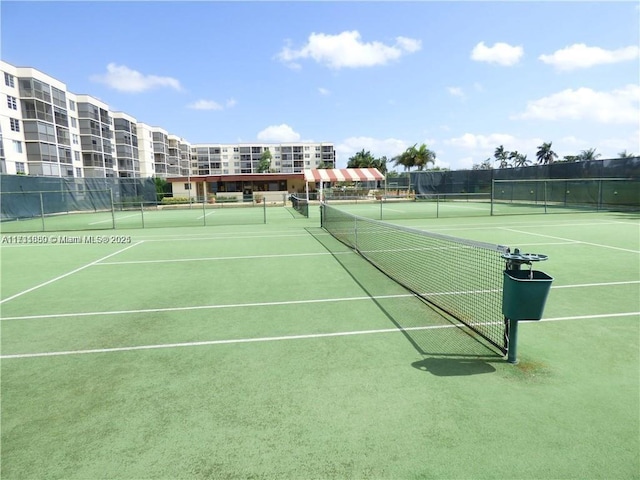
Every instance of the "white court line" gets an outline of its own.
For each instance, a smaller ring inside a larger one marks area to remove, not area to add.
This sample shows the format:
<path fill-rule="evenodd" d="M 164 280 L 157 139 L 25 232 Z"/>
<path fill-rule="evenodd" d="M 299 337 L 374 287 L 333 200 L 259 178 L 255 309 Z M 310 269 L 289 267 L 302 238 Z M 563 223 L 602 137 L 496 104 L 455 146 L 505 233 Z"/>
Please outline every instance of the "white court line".
<path fill-rule="evenodd" d="M 268 302 L 237 304 L 203 305 L 198 306 L 172 307 L 135 310 L 107 311 L 71 313 L 36 315 L 16 317 L 8 317 L 0 318 L 0 321 L 17 320 L 44 319 L 52 318 L 73 317 L 108 315 L 133 314 L 166 312 L 217 309 L 256 307 L 324 303 L 351 301 L 359 301 L 377 299 L 385 299 L 415 297 L 415 295 L 410 293 L 393 295 L 350 297 L 341 298 L 319 299 L 292 301 Z"/>
<path fill-rule="evenodd" d="M 113 222 L 113 218 L 110 219 L 89 223 L 89 225 L 94 225 L 102 223 Z M 115 221 L 127 218 L 139 216 L 139 214 L 131 214 L 133 215 L 129 215 L 121 217 L 117 217 Z"/>
<path fill-rule="evenodd" d="M 21 296 L 25 294 L 52 283 L 96 264 L 106 259 L 116 255 L 124 251 L 143 243 L 144 242 L 140 241 L 108 255 L 85 265 L 76 269 L 59 276 L 40 284 L 18 293 L 11 296 L 7 298 L 0 300 L 0 304 L 7 302 Z"/>
<path fill-rule="evenodd" d="M 197 220 L 202 219 L 205 217 L 214 213 L 214 211 L 212 211 L 204 215 L 200 215 L 200 216 L 196 218 Z"/>
<path fill-rule="evenodd" d="M 46 319 L 59 318 L 115 315 L 138 314 L 183 311 L 236 308 L 279 306 L 322 303 L 377 300 L 416 297 L 414 293 L 406 293 L 403 294 L 351 297 L 306 300 L 233 304 L 205 305 L 177 307 L 168 307 L 148 309 L 85 312 L 50 314 L 33 315 L 25 316 L 1 317 L 0 321 Z M 585 284 L 581 284 L 558 286 L 552 286 L 551 289 L 566 288 L 579 288 L 638 284 L 640 281 L 628 281 L 626 282 L 612 282 Z M 490 293 L 486 291 L 484 292 L 440 292 L 436 294 L 425 294 L 425 296 L 448 295 L 455 293 Z M 493 290 L 494 293 L 500 290 Z"/>
<path fill-rule="evenodd" d="M 640 251 L 611 246 L 607 245 L 599 244 L 560 237 L 523 231 L 505 227 L 498 227 L 499 229 L 523 234 L 543 237 L 558 240 L 577 243 L 587 245 L 616 250 L 639 254 L 640 254 Z"/>
<path fill-rule="evenodd" d="M 385 333 L 398 333 L 402 331 L 409 331 L 433 329 L 450 328 L 458 326 L 454 324 L 417 327 L 410 327 L 402 329 L 395 328 L 327 333 L 270 337 L 263 337 L 236 339 L 218 340 L 195 342 L 150 345 L 83 350 L 51 352 L 24 354 L 0 355 L 0 359 L 8 359 L 42 357 L 85 354 L 119 352 L 141 350 L 163 349 L 170 348 L 218 345 L 277 341 L 309 339 Z"/>
<path fill-rule="evenodd" d="M 465 326 L 460 324 L 447 324 L 442 325 L 415 327 L 352 331 L 271 337 L 264 337 L 218 340 L 164 344 L 148 345 L 67 351 L 0 355 L 0 360 L 59 356 L 122 352 L 144 350 L 152 350 L 172 348 L 206 346 L 236 344 L 293 340 L 301 340 L 374 334 L 397 333 L 412 331 L 443 329 Z M 575 320 L 636 316 L 640 316 L 640 312 L 607 314 L 551 318 L 541 320 L 545 322 Z M 538 321 L 526 323 L 540 323 Z"/>
<path fill-rule="evenodd" d="M 303 253 L 293 254 L 281 254 L 259 255 L 238 256 L 218 257 L 185 258 L 181 259 L 169 259 L 147 260 L 122 261 L 110 262 L 104 262 L 97 264 L 106 266 L 117 265 L 139 264 L 160 263 L 185 262 L 216 261 L 221 260 L 261 259 L 266 258 L 270 259 L 274 258 L 289 257 L 325 256 L 343 254 L 355 255 L 355 253 L 351 251 L 345 251 L 343 252 L 336 252 L 332 253 L 328 252 Z"/>

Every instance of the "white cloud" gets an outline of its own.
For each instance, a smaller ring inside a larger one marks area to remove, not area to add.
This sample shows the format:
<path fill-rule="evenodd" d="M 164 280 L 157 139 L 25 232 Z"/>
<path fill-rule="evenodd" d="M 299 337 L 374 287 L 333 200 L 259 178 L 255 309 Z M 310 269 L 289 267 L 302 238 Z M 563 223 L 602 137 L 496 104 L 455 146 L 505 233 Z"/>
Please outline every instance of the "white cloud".
<path fill-rule="evenodd" d="M 200 99 L 188 105 L 188 108 L 198 110 L 222 110 L 226 107 L 227 108 L 231 108 L 236 105 L 237 102 L 233 99 L 230 99 L 226 101 L 224 106 L 215 101 L 211 100 Z"/>
<path fill-rule="evenodd" d="M 98 75 L 93 75 L 89 78 L 95 82 L 102 83 L 113 89 L 130 93 L 140 93 L 158 87 L 167 87 L 178 91 L 182 90 L 180 83 L 177 79 L 170 77 L 165 77 L 153 75 L 145 75 L 124 65 L 118 65 L 110 62 L 107 66 L 107 73 Z"/>
<path fill-rule="evenodd" d="M 511 66 L 517 64 L 525 52 L 521 46 L 512 46 L 506 43 L 499 42 L 490 47 L 486 46 L 483 42 L 479 42 L 473 49 L 471 55 L 471 59 L 478 61 L 497 64 L 503 66 Z"/>
<path fill-rule="evenodd" d="M 321 95 L 326 96 L 330 95 L 331 92 L 327 89 L 319 86 L 318 91 Z"/>
<path fill-rule="evenodd" d="M 292 142 L 300 140 L 300 135 L 292 129 L 289 125 L 282 124 L 280 125 L 276 125 L 270 126 L 259 132 L 257 136 L 258 139 L 267 142 Z"/>
<path fill-rule="evenodd" d="M 509 145 L 516 143 L 516 139 L 513 135 L 497 133 L 486 135 L 466 133 L 461 136 L 452 138 L 444 141 L 445 144 L 465 149 L 476 150 L 486 150 L 495 149 L 498 145 L 503 145 L 509 150 Z"/>
<path fill-rule="evenodd" d="M 361 40 L 360 32 L 355 31 L 346 31 L 336 35 L 317 33 L 310 34 L 307 43 L 299 49 L 295 49 L 288 45 L 283 48 L 277 56 L 278 59 L 294 68 L 299 68 L 298 59 L 312 59 L 318 63 L 333 69 L 348 68 L 370 67 L 380 65 L 384 65 L 399 58 L 404 55 L 416 52 L 421 49 L 421 41 L 404 37 L 397 37 L 394 44 L 388 45 L 375 41 L 366 43 Z"/>
<path fill-rule="evenodd" d="M 526 110 L 522 113 L 511 118 L 522 119 L 558 120 L 564 119 L 575 120 L 589 120 L 601 123 L 617 124 L 638 123 L 640 116 L 639 104 L 640 100 L 640 86 L 631 84 L 619 89 L 608 92 L 596 91 L 589 88 L 567 89 L 543 98 L 528 102 Z"/>
<path fill-rule="evenodd" d="M 630 46 L 614 50 L 608 50 L 597 47 L 590 47 L 584 44 L 574 44 L 557 51 L 550 55 L 543 54 L 538 57 L 544 63 L 554 66 L 557 70 L 566 71 L 582 68 L 588 68 L 598 65 L 615 63 L 633 60 L 637 59 L 640 55 L 640 48 L 637 46 Z"/>
<path fill-rule="evenodd" d="M 455 137 L 444 140 L 444 144 L 449 146 L 456 150 L 460 158 L 455 161 L 455 168 L 470 168 L 475 164 L 479 164 L 489 157 L 493 160 L 494 150 L 502 144 L 507 151 L 517 151 L 528 156 L 529 160 L 535 161 L 535 154 L 537 147 L 543 143 L 543 140 L 539 138 L 520 138 L 510 134 L 500 133 L 493 133 L 486 135 L 480 134 L 466 133 L 458 137 Z M 452 161 L 455 157 L 453 151 L 446 160 Z"/>
<path fill-rule="evenodd" d="M 223 106 L 214 101 L 201 99 L 197 101 L 188 105 L 188 108 L 199 110 L 222 110 Z"/>
<path fill-rule="evenodd" d="M 464 98 L 465 96 L 464 92 L 463 92 L 462 88 L 458 87 L 447 87 L 447 90 L 449 94 L 455 97 Z"/>

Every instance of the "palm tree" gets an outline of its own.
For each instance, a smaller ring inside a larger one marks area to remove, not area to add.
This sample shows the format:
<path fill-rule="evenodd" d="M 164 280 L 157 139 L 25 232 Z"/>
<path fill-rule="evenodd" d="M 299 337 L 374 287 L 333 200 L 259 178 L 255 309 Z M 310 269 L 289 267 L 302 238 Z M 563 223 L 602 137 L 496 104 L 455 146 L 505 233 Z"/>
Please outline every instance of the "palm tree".
<path fill-rule="evenodd" d="M 361 151 L 356 153 L 353 157 L 350 157 L 347 164 L 347 168 L 370 168 L 375 159 L 371 153 L 362 149 Z"/>
<path fill-rule="evenodd" d="M 600 153 L 596 154 L 596 149 L 594 148 L 589 148 L 591 149 L 581 151 L 577 158 L 578 161 L 589 161 L 598 159 L 601 155 Z"/>
<path fill-rule="evenodd" d="M 491 170 L 492 168 L 492 164 L 493 162 L 491 158 L 487 158 L 485 161 L 484 160 L 480 166 L 480 169 L 485 170 Z"/>
<path fill-rule="evenodd" d="M 394 162 L 394 167 L 399 165 L 403 166 L 405 171 L 409 171 L 411 167 L 415 166 L 415 163 L 413 155 L 411 151 L 412 146 L 401 154 L 397 156 L 392 159 Z"/>
<path fill-rule="evenodd" d="M 558 158 L 558 156 L 555 152 L 551 150 L 552 142 L 547 142 L 549 143 L 544 143 L 540 146 L 537 147 L 538 151 L 536 154 L 538 161 L 538 163 L 543 164 L 552 164 L 555 158 Z"/>
<path fill-rule="evenodd" d="M 425 168 L 430 164 L 435 164 L 436 153 L 427 148 L 427 145 L 423 143 L 416 150 L 416 145 L 410 148 L 414 161 L 415 166 L 421 171 Z"/>
<path fill-rule="evenodd" d="M 497 162 L 499 162 L 499 168 L 506 168 L 509 166 L 508 159 L 510 155 L 509 151 L 505 150 L 503 145 L 499 145 L 501 146 L 497 147 L 494 153 L 494 157 Z"/>
<path fill-rule="evenodd" d="M 631 153 L 627 153 L 627 152 L 625 149 L 617 154 L 619 158 L 632 158 L 636 156 L 635 154 Z"/>
<path fill-rule="evenodd" d="M 387 171 L 387 156 L 383 156 L 377 159 L 376 159 L 372 162 L 371 167 L 375 168 L 379 171 L 384 175 L 386 175 Z"/>
<path fill-rule="evenodd" d="M 528 159 L 526 154 L 522 154 L 516 151 L 512 151 L 509 155 L 509 159 L 514 163 L 512 163 L 514 167 L 527 167 L 530 162 Z"/>

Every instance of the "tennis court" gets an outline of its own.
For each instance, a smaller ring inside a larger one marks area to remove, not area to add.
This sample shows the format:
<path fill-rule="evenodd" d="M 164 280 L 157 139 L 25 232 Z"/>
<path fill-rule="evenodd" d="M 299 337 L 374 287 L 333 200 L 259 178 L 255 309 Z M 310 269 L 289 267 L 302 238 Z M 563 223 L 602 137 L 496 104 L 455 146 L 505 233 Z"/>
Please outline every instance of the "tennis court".
<path fill-rule="evenodd" d="M 521 322 L 517 365 L 508 364 L 493 347 L 429 307 L 321 228 L 318 207 L 311 205 L 307 219 L 284 207 L 268 209 L 268 222 L 241 221 L 242 209 L 234 213 L 235 224 L 71 232 L 36 233 L 33 243 L 18 242 L 12 233 L 2 232 L 1 312 L 2 478 L 119 478 L 407 479 L 424 478 L 619 479 L 640 478 L 640 258 L 640 215 L 636 212 L 396 219 L 403 226 L 549 255 L 549 261 L 536 266 L 555 278 L 542 322 Z"/>

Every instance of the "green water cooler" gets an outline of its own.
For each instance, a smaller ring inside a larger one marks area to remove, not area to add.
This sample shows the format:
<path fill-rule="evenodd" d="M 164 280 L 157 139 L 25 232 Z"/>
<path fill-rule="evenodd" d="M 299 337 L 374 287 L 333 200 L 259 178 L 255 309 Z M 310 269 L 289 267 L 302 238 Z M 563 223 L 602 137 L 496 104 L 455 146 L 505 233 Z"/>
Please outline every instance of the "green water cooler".
<path fill-rule="evenodd" d="M 548 256 L 539 254 L 520 253 L 519 249 L 515 249 L 513 253 L 507 252 L 501 256 L 506 260 L 503 282 L 502 310 L 507 328 L 508 349 L 507 358 L 508 363 L 516 364 L 518 322 L 524 320 L 541 320 L 553 278 L 545 273 L 533 269 L 533 263 L 547 260 Z M 530 269 L 522 269 L 522 265 L 528 265 Z"/>

